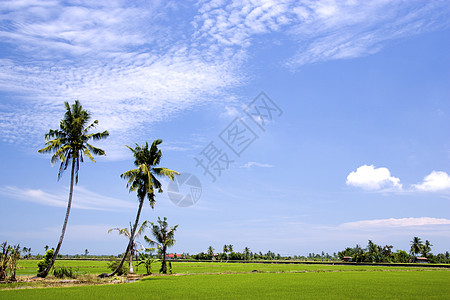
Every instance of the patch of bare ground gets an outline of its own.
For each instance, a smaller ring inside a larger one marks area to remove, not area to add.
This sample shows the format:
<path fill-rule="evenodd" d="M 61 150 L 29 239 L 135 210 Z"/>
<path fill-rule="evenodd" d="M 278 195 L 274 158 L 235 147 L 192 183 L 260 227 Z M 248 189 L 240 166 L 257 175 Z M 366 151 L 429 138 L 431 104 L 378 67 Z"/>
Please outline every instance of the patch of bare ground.
<path fill-rule="evenodd" d="M 48 276 L 47 278 L 41 278 L 33 276 L 21 276 L 17 278 L 17 281 L 13 282 L 6 282 L 0 284 L 0 290 L 20 289 L 35 288 L 62 287 L 80 286 L 87 285 L 95 285 L 116 284 L 128 282 L 126 277 L 122 277 L 118 276 L 107 278 L 99 278 L 95 275 L 91 274 L 81 275 L 74 279 L 59 279 L 52 276 Z"/>

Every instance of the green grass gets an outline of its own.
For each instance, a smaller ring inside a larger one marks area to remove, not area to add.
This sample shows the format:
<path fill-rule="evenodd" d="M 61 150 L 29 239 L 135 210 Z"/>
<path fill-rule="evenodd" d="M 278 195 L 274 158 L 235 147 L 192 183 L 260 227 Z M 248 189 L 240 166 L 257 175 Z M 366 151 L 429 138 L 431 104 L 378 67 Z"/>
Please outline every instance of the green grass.
<path fill-rule="evenodd" d="M 80 274 L 99 274 L 110 271 L 107 267 L 107 261 L 81 260 L 56 260 L 55 265 L 57 267 L 72 267 L 75 272 L 75 270 Z M 17 274 L 18 276 L 25 275 L 37 275 L 37 266 L 38 260 L 20 260 L 18 264 Z"/>
<path fill-rule="evenodd" d="M 127 299 L 131 298 L 176 299 L 214 299 L 218 298 L 227 299 L 323 299 L 450 299 L 450 271 L 442 270 L 413 270 L 409 271 L 399 270 L 369 272 L 365 271 L 347 271 L 337 272 L 276 273 L 217 274 L 211 275 L 167 276 L 156 276 L 132 283 L 116 285 L 67 287 L 62 288 L 25 289 L 0 291 L 0 299 L 56 299 L 60 298 L 69 299 Z"/>
<path fill-rule="evenodd" d="M 315 272 L 324 271 L 322 272 L 337 271 L 377 271 L 389 269 L 390 270 L 423 270 L 427 267 L 396 267 L 374 266 L 340 265 L 312 264 L 297 264 L 245 263 L 196 262 L 173 262 L 172 264 L 174 273 L 179 274 L 228 273 L 246 273 L 254 271 L 261 272 L 307 272 L 311 271 Z M 110 271 L 107 267 L 108 261 L 72 260 L 57 260 L 54 266 L 61 267 L 71 267 L 79 274 L 99 274 Z M 17 275 L 37 275 L 37 260 L 20 260 L 18 266 Z M 137 269 L 135 264 L 134 269 L 135 273 L 144 274 L 146 268 L 142 266 Z M 155 263 L 153 266 L 153 273 L 158 272 L 161 263 Z"/>

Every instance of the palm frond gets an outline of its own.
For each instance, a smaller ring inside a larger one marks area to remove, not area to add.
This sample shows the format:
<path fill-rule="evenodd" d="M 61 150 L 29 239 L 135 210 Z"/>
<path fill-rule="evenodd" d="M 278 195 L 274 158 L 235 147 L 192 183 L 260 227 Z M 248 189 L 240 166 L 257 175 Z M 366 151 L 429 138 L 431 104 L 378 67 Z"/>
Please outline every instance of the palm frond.
<path fill-rule="evenodd" d="M 159 243 L 156 242 L 149 238 L 148 238 L 145 234 L 144 239 L 147 243 L 149 243 L 150 246 L 158 245 L 159 247 Z"/>
<path fill-rule="evenodd" d="M 95 147 L 88 143 L 86 143 L 86 147 L 91 151 L 92 151 L 92 153 L 96 155 L 103 156 L 105 155 L 105 151 L 102 149 Z"/>
<path fill-rule="evenodd" d="M 61 161 L 58 173 L 58 181 L 70 163 L 74 163 L 75 178 L 78 183 L 78 173 L 81 161 L 83 163 L 83 154 L 95 162 L 93 155 L 105 155 L 104 150 L 94 147 L 86 142 L 90 139 L 97 140 L 109 136 L 107 131 L 99 133 L 87 134 L 87 132 L 98 124 L 97 120 L 89 125 L 90 115 L 82 106 L 77 99 L 71 106 L 68 101 L 64 102 L 66 110 L 63 118 L 60 122 L 60 128 L 55 130 L 51 129 L 45 134 L 46 146 L 38 151 L 40 153 L 54 153 L 50 159 L 53 166 L 57 161 Z"/>
<path fill-rule="evenodd" d="M 140 236 L 145 230 L 148 226 L 148 225 L 150 222 L 146 220 L 147 221 L 144 221 L 136 232 L 135 236 L 136 234 L 136 236 Z"/>
<path fill-rule="evenodd" d="M 91 161 L 95 162 L 95 160 L 88 148 L 85 148 L 83 151 L 84 155 L 88 156 L 89 157 Z"/>
<path fill-rule="evenodd" d="M 90 130 L 94 128 L 98 125 L 98 120 L 94 120 L 94 122 L 93 122 L 82 131 L 85 133 L 86 133 Z"/>
<path fill-rule="evenodd" d="M 180 175 L 180 173 L 176 171 L 167 168 L 157 167 L 156 167 L 152 169 L 156 175 L 161 176 L 159 177 L 165 176 L 172 180 L 173 182 L 175 174 L 176 175 Z"/>
<path fill-rule="evenodd" d="M 106 131 L 90 134 L 89 134 L 85 136 L 89 139 L 92 138 L 94 140 L 99 140 L 105 138 L 109 136 L 109 132 L 105 130 Z"/>

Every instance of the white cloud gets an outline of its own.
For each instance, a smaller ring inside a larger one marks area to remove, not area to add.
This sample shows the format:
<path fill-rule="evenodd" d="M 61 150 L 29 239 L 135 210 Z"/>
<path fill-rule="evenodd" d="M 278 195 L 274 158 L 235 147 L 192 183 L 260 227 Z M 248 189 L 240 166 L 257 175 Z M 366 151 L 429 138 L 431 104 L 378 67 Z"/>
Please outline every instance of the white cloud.
<path fill-rule="evenodd" d="M 412 218 L 401 218 L 397 219 L 393 218 L 386 219 L 366 220 L 351 222 L 344 223 L 338 226 L 347 229 L 374 229 L 374 230 L 383 228 L 406 227 L 425 226 L 434 225 L 450 225 L 450 219 L 439 218 L 423 217 L 416 218 L 410 217 Z"/>
<path fill-rule="evenodd" d="M 413 185 L 413 189 L 421 191 L 437 192 L 440 191 L 449 190 L 450 188 L 450 177 L 446 172 L 440 171 L 432 171 L 432 173 L 431 173 L 425 177 L 422 183 L 417 184 Z"/>
<path fill-rule="evenodd" d="M 247 162 L 245 165 L 241 166 L 241 168 L 245 168 L 250 169 L 254 167 L 266 168 L 270 168 L 275 166 L 269 164 L 261 163 L 250 161 L 251 162 Z"/>
<path fill-rule="evenodd" d="M 72 207 L 78 209 L 109 211 L 121 211 L 125 209 L 135 209 L 135 203 L 121 200 L 99 194 L 88 190 L 77 185 L 74 189 L 74 194 L 72 203 Z M 47 192 L 37 189 L 26 189 L 10 186 L 0 187 L 0 194 L 17 200 L 26 201 L 48 206 L 61 207 L 67 207 L 68 193 L 68 189 L 54 193 Z"/>
<path fill-rule="evenodd" d="M 356 170 L 350 173 L 347 177 L 346 184 L 351 186 L 360 187 L 367 190 L 393 189 L 400 190 L 402 189 L 402 185 L 400 183 L 400 179 L 392 176 L 390 172 L 387 168 L 376 168 L 372 165 L 363 165 Z"/>
<path fill-rule="evenodd" d="M 100 2 L 76 1 L 69 5 L 56 1 L 5 1 L 0 2 L 0 45 L 15 52 L 4 51 L 0 60 L 0 89 L 20 100 L 0 110 L 0 132 L 2 142 L 26 145 L 42 143 L 42 135 L 50 128 L 56 128 L 63 110 L 62 101 L 78 99 L 100 122 L 101 129 L 109 129 L 112 138 L 104 142 L 108 158 L 122 158 L 127 151 L 122 146 L 141 137 L 152 124 L 185 110 L 207 103 L 225 101 L 225 106 L 232 101 L 231 88 L 245 84 L 249 78 L 244 65 L 250 54 L 247 49 L 269 39 L 275 45 L 272 33 L 280 33 L 280 40 L 290 40 L 298 49 L 294 57 L 286 58 L 288 66 L 294 68 L 319 61 L 356 57 L 376 52 L 388 41 L 448 25 L 449 6 L 444 2 L 411 1 L 407 2 L 367 1 L 361 4 L 347 1 L 314 1 L 300 2 L 292 0 L 274 1 L 203 1 L 191 6 L 180 2 L 148 1 L 131 4 L 120 1 L 104 1 Z M 181 9 L 190 13 L 180 14 Z M 185 15 L 194 15 L 188 20 Z M 229 114 L 237 113 L 230 109 Z"/>

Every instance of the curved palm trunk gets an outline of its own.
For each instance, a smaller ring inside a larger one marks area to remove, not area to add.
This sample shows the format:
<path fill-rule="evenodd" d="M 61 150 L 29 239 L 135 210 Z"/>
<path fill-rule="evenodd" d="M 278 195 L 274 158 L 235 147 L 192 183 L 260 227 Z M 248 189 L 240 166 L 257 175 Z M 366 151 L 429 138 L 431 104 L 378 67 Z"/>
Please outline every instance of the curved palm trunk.
<path fill-rule="evenodd" d="M 99 277 L 107 277 L 114 276 L 122 267 L 126 259 L 127 254 L 130 252 L 133 246 L 133 242 L 135 233 L 138 225 L 141 212 L 145 198 L 143 197 L 140 201 L 138 210 L 134 226 L 133 225 L 132 231 L 130 235 L 130 239 L 126 250 L 118 266 L 112 273 L 108 274 L 104 273 L 99 275 Z"/>
<path fill-rule="evenodd" d="M 61 247 L 62 243 L 65 233 L 67 225 L 71 207 L 73 192 L 74 180 L 75 160 L 72 161 L 71 176 L 71 180 L 70 184 L 69 197 L 66 213 L 63 225 L 62 230 L 59 241 L 51 261 L 50 262 L 46 269 L 36 275 L 39 277 L 45 278 L 46 277 L 53 266 L 57 256 Z"/>

